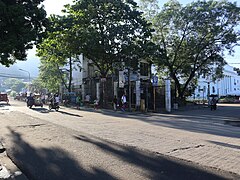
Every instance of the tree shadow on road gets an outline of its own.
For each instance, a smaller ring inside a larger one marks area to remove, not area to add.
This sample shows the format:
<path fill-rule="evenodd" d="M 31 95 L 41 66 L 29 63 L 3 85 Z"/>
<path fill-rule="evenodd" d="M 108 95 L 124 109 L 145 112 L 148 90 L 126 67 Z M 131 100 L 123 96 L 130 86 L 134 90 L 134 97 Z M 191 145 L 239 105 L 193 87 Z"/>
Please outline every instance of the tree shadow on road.
<path fill-rule="evenodd" d="M 117 179 L 102 169 L 100 168 L 92 168 L 92 171 L 90 172 L 86 170 L 72 157 L 68 153 L 62 149 L 56 148 L 39 148 L 37 149 L 32 146 L 23 140 L 20 133 L 18 133 L 10 128 L 9 128 L 14 145 L 14 149 L 8 149 L 7 152 L 8 156 L 12 159 L 29 179 L 42 180 L 67 180 L 90 179 Z"/>
<path fill-rule="evenodd" d="M 227 143 L 220 142 L 216 141 L 208 141 L 208 142 L 221 146 L 231 148 L 240 150 L 240 146 L 239 145 L 235 145 Z"/>
<path fill-rule="evenodd" d="M 180 162 L 180 160 L 175 158 L 171 158 L 150 152 L 146 152 L 132 147 L 116 144 L 112 142 L 103 139 L 91 137 L 91 138 L 85 136 L 79 135 L 81 136 L 73 136 L 78 140 L 89 143 L 97 147 L 104 152 L 113 156 L 117 157 L 120 161 L 124 161 L 123 166 L 127 167 L 127 165 L 131 165 L 135 167 L 140 168 L 139 172 L 146 176 L 145 179 L 165 179 L 184 180 L 189 179 L 200 180 L 205 179 L 203 180 L 225 179 L 213 173 L 213 169 L 209 172 L 200 168 L 192 163 L 184 161 Z M 120 170 L 123 167 L 119 167 Z"/>

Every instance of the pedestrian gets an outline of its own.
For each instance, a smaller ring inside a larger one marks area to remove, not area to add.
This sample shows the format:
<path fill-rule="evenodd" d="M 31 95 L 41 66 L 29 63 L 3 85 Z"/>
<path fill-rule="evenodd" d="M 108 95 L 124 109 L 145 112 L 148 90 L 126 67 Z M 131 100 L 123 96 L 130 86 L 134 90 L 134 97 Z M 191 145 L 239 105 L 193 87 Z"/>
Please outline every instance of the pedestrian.
<path fill-rule="evenodd" d="M 94 109 L 98 109 L 99 107 L 99 101 L 100 100 L 96 99 L 94 101 Z"/>
<path fill-rule="evenodd" d="M 58 106 L 60 102 L 60 99 L 58 94 L 57 92 L 54 96 L 54 102 L 56 106 Z"/>
<path fill-rule="evenodd" d="M 122 106 L 121 110 L 124 111 L 125 111 L 127 100 L 126 102 L 126 97 L 124 93 L 121 98 Z"/>
<path fill-rule="evenodd" d="M 43 94 L 41 94 L 41 101 L 44 105 L 45 103 L 45 95 Z"/>
<path fill-rule="evenodd" d="M 217 98 L 216 100 L 213 96 L 212 99 L 210 102 L 211 110 L 216 110 L 217 108 Z"/>
<path fill-rule="evenodd" d="M 89 94 L 86 94 L 85 99 L 84 101 L 86 106 L 89 106 L 90 104 L 90 100 L 91 98 Z"/>
<path fill-rule="evenodd" d="M 117 109 L 118 101 L 116 95 L 115 95 L 113 99 L 113 106 L 115 112 Z"/>
<path fill-rule="evenodd" d="M 76 98 L 77 109 L 80 109 L 81 103 L 82 103 L 81 100 L 82 102 L 81 97 L 79 94 Z"/>

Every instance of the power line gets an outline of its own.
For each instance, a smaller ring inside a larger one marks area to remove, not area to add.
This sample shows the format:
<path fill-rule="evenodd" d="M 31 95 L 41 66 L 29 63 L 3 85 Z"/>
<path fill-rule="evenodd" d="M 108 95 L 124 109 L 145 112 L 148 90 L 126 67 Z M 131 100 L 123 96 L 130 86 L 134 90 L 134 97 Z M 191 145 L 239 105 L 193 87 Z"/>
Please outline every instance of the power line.
<path fill-rule="evenodd" d="M 4 77 L 13 78 L 26 79 L 28 77 L 19 76 L 5 75 L 1 75 L 0 73 L 0 77 Z"/>

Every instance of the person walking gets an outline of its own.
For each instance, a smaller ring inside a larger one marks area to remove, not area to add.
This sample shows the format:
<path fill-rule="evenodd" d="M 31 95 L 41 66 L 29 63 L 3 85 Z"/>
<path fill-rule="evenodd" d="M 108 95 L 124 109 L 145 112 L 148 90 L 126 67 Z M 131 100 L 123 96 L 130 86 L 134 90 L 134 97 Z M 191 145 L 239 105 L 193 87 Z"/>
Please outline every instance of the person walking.
<path fill-rule="evenodd" d="M 216 100 L 213 96 L 211 102 L 210 100 L 211 111 L 214 110 L 218 109 L 217 108 L 217 98 Z"/>
<path fill-rule="evenodd" d="M 121 98 L 122 106 L 121 110 L 124 111 L 125 111 L 127 101 L 126 98 L 125 94 L 123 94 Z"/>
<path fill-rule="evenodd" d="M 115 95 L 113 99 L 113 105 L 114 111 L 117 111 L 117 107 L 118 101 L 116 95 Z"/>
<path fill-rule="evenodd" d="M 81 101 L 81 96 L 79 94 L 76 98 L 77 109 L 81 109 L 80 108 L 82 102 Z"/>
<path fill-rule="evenodd" d="M 58 106 L 60 102 L 60 98 L 57 92 L 54 96 L 54 102 L 56 106 Z"/>
<path fill-rule="evenodd" d="M 87 107 L 89 107 L 90 103 L 90 100 L 91 98 L 89 94 L 86 94 L 84 102 Z"/>

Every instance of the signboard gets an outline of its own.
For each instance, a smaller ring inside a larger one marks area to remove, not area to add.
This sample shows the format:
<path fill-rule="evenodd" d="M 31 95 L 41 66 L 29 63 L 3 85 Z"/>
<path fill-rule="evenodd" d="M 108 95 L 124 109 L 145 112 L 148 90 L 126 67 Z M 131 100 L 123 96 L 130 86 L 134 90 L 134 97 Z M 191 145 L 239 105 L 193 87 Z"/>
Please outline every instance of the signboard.
<path fill-rule="evenodd" d="M 119 88 L 124 88 L 125 79 L 124 75 L 124 71 L 119 71 Z"/>

